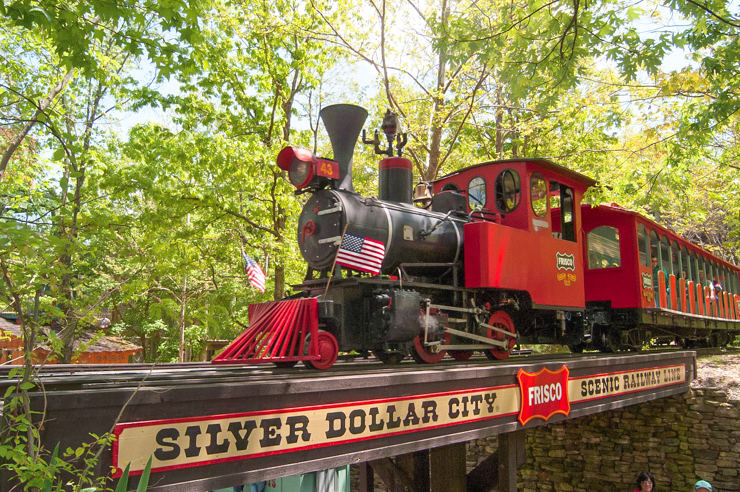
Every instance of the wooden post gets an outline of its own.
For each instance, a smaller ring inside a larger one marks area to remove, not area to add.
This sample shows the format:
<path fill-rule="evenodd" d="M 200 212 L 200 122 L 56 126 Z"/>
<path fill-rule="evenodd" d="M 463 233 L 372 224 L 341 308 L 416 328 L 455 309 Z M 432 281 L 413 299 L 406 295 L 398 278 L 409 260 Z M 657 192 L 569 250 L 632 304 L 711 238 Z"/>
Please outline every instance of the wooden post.
<path fill-rule="evenodd" d="M 498 436 L 499 444 L 498 450 L 499 456 L 499 492 L 517 492 L 517 472 L 520 465 L 524 463 L 526 459 L 525 438 L 525 430 L 518 430 L 513 432 L 502 434 Z M 665 292 L 662 297 L 665 298 Z"/>
<path fill-rule="evenodd" d="M 430 492 L 430 454 L 429 450 L 422 450 L 413 453 L 413 490 L 421 492 Z"/>
<path fill-rule="evenodd" d="M 374 492 L 374 472 L 372 467 L 368 462 L 364 462 L 359 464 L 359 492 Z"/>
<path fill-rule="evenodd" d="M 466 443 L 458 443 L 436 448 L 430 449 L 431 481 L 431 492 L 467 492 L 466 467 Z"/>

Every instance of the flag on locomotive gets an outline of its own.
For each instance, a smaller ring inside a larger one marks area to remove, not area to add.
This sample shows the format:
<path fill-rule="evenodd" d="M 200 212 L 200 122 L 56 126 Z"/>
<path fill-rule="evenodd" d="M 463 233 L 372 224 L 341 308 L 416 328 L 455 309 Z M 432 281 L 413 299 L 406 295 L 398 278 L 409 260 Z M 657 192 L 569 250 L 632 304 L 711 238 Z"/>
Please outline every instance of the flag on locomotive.
<path fill-rule="evenodd" d="M 367 272 L 378 275 L 380 272 L 385 252 L 385 246 L 382 242 L 373 240 L 350 234 L 345 234 L 342 240 L 340 248 L 337 254 L 336 263 L 354 269 Z"/>
<path fill-rule="evenodd" d="M 245 263 L 246 271 L 251 285 L 264 294 L 265 288 L 266 276 L 256 261 L 244 253 L 242 253 Z"/>

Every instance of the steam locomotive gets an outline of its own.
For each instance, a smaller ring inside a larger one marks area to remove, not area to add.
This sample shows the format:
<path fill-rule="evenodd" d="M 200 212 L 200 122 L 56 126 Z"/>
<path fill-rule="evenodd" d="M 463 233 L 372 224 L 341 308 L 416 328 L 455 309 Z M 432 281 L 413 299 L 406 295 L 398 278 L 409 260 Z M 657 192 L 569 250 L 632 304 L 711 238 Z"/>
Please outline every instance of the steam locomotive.
<path fill-rule="evenodd" d="M 293 147 L 283 148 L 276 163 L 296 188 L 296 195 L 308 195 L 298 222 L 297 241 L 307 265 L 306 277 L 289 299 L 250 305 L 250 327 L 212 361 L 217 364 L 269 362 L 288 368 L 300 361 L 312 368 L 325 369 L 333 365 L 340 351 L 371 352 L 384 363 L 396 363 L 410 354 L 419 363 L 437 363 L 448 354 L 456 360 L 467 360 L 477 350 L 491 359 L 506 359 L 516 345 L 527 343 L 558 343 L 577 351 L 587 348 L 609 351 L 639 347 L 653 339 L 691 343 L 725 343 L 740 328 L 738 270 L 734 266 L 695 247 L 643 217 L 615 206 L 581 205 L 585 191 L 596 181 L 545 159 L 500 160 L 469 166 L 434 181 L 413 186 L 413 163 L 402 155 L 407 140 L 390 110 L 383 121 L 384 143 L 377 132 L 369 139 L 363 129 L 368 113 L 356 105 L 333 105 L 320 112 L 332 144 L 333 159 L 317 158 L 309 151 Z M 361 131 L 363 143 L 373 145 L 377 154 L 385 156 L 379 163 L 379 197 L 364 197 L 354 191 L 352 181 L 352 156 Z M 729 287 L 707 299 L 708 287 L 699 282 L 699 267 L 708 279 L 718 276 Z M 667 267 L 654 274 L 647 259 L 654 256 Z"/>

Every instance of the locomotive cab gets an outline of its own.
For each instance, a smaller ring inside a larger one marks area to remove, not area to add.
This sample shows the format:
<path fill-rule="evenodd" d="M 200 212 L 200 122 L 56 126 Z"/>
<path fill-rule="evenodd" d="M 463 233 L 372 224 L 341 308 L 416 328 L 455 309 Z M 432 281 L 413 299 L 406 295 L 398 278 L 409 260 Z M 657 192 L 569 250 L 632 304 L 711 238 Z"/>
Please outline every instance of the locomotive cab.
<path fill-rule="evenodd" d="M 467 211 L 474 219 L 492 222 L 544 236 L 551 236 L 577 243 L 580 220 L 580 203 L 586 189 L 595 184 L 594 180 L 544 159 L 494 161 L 480 164 L 447 175 L 433 182 L 434 195 L 431 203 L 450 192 L 467 197 Z M 562 207 L 564 214 L 558 212 Z"/>
<path fill-rule="evenodd" d="M 485 289 L 490 304 L 505 306 L 523 340 L 541 342 L 563 340 L 569 320 L 580 319 L 585 308 L 580 206 L 584 192 L 596 181 L 544 159 L 526 159 L 489 162 L 468 168 L 441 178 L 434 183 L 434 191 L 441 195 L 451 192 L 462 193 L 467 197 L 467 209 L 473 221 L 465 225 L 465 285 L 470 288 Z M 571 331 L 574 346 L 582 341 L 582 323 L 573 321 Z"/>

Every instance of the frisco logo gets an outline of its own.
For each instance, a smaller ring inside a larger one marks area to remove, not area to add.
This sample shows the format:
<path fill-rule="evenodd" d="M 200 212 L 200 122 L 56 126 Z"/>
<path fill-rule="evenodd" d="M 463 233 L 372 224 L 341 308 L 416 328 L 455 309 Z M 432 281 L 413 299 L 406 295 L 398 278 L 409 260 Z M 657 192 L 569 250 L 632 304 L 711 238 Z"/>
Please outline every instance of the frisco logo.
<path fill-rule="evenodd" d="M 566 254 L 556 253 L 557 264 L 557 268 L 560 269 L 575 271 L 575 256 L 572 254 Z"/>
<path fill-rule="evenodd" d="M 534 418 L 539 418 L 546 421 L 556 414 L 568 415 L 570 410 L 570 402 L 568 396 L 568 382 L 569 372 L 567 367 L 563 366 L 560 370 L 554 371 L 544 368 L 534 373 L 529 373 L 520 368 L 517 376 L 522 397 L 522 402 L 518 419 L 521 425 L 525 425 Z"/>

